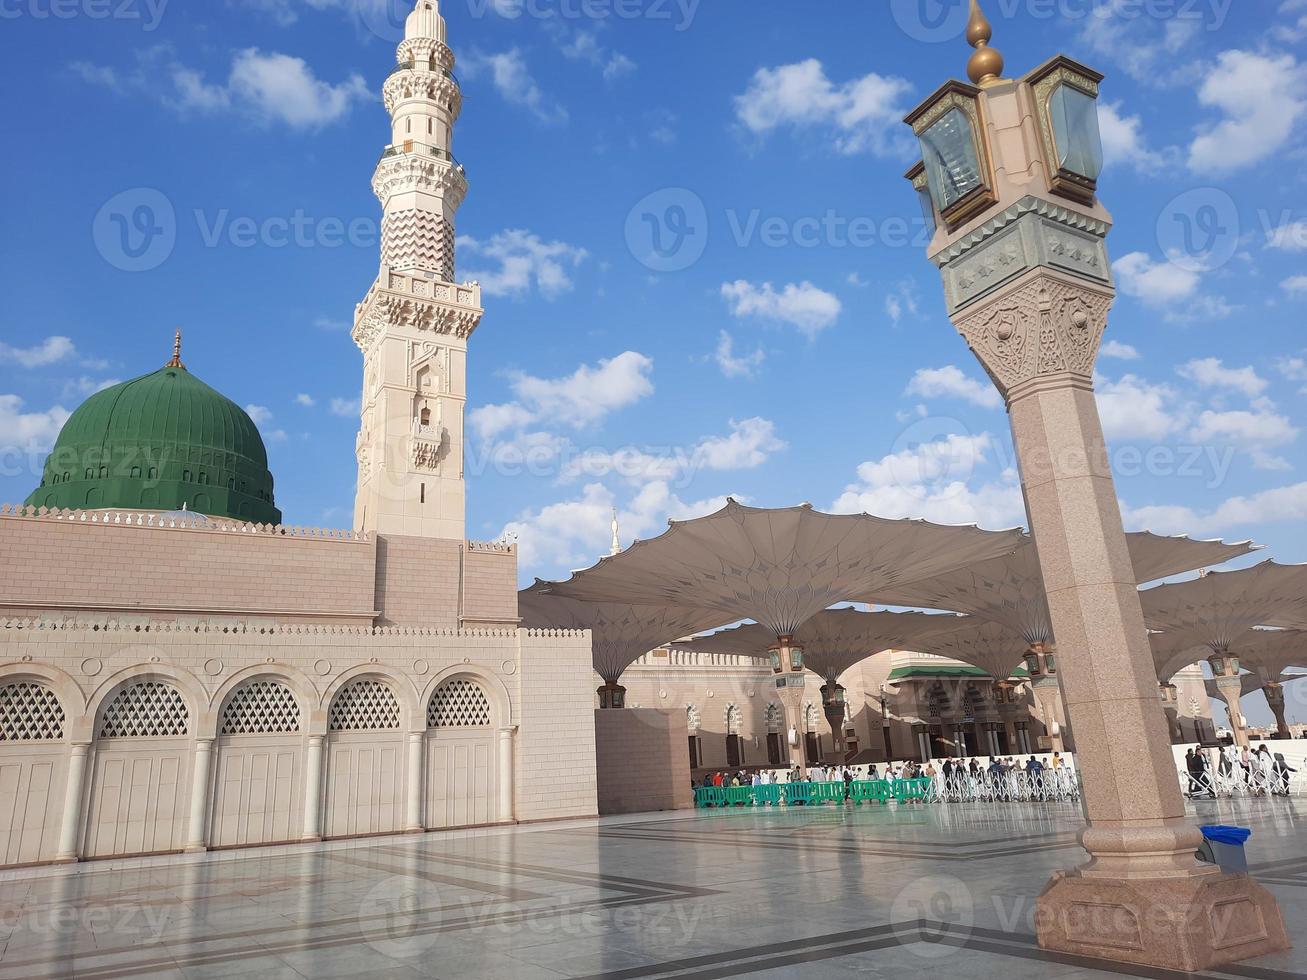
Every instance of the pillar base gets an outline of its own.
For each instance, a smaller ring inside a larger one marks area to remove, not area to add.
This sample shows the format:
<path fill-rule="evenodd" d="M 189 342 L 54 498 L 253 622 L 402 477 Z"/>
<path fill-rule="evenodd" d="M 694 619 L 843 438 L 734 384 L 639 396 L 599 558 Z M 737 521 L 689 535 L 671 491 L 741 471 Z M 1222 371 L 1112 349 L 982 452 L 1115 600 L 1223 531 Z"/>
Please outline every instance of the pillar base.
<path fill-rule="evenodd" d="M 77 856 L 57 856 L 49 863 L 56 865 L 64 865 L 78 863 L 79 859 Z"/>
<path fill-rule="evenodd" d="M 303 835 L 297 840 L 301 843 L 315 843 L 322 842 L 323 838 L 321 835 Z"/>
<path fill-rule="evenodd" d="M 1156 968 L 1194 972 L 1291 948 L 1279 908 L 1271 893 L 1246 874 L 1202 874 L 1180 877 L 1136 879 L 1085 877 L 1073 872 L 1056 872 L 1037 901 L 1036 930 L 1041 948 Z"/>
<path fill-rule="evenodd" d="M 188 844 L 183 849 L 183 853 L 189 854 L 202 853 L 206 853 L 208 849 L 207 845 L 201 844 Z"/>

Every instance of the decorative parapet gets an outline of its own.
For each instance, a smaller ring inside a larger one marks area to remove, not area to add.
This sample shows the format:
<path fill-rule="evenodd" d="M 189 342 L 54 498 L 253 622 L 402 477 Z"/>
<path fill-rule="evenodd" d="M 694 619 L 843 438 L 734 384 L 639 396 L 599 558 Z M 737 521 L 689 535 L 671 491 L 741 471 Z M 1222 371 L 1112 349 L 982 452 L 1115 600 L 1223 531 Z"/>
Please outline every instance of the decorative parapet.
<path fill-rule="evenodd" d="M 161 513 L 153 512 L 81 511 L 51 509 L 20 505 L 0 504 L 0 517 L 53 521 L 75 524 L 145 527 L 159 529 L 213 532 L 231 534 L 277 536 L 319 540 L 365 543 L 370 540 L 368 533 L 360 530 L 348 530 L 313 527 L 243 523 L 212 519 L 198 513 L 180 512 Z"/>
<path fill-rule="evenodd" d="M 520 631 L 515 628 L 464 629 L 425 627 L 382 627 L 318 624 L 189 624 L 163 621 L 146 623 L 133 623 L 108 620 L 101 622 L 88 622 L 84 620 L 45 618 L 0 619 L 0 634 L 11 631 L 25 631 L 100 634 L 144 634 L 266 636 L 441 637 L 462 639 L 481 638 L 512 638 Z M 584 631 L 551 630 L 526 630 L 529 636 L 582 636 Z"/>
<path fill-rule="evenodd" d="M 517 548 L 516 543 L 494 542 L 483 542 L 467 540 L 467 547 L 469 552 L 479 552 L 511 555 L 516 554 Z"/>
<path fill-rule="evenodd" d="M 524 630 L 527 638 L 581 638 L 589 635 L 590 630 L 533 628 Z"/>

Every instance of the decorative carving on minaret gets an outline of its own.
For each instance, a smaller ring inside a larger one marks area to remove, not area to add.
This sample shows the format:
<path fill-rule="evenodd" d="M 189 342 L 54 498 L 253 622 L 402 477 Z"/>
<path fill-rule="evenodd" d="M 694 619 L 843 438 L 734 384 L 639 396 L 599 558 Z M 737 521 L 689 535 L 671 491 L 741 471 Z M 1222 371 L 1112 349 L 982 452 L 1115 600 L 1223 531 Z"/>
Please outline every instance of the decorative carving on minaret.
<path fill-rule="evenodd" d="M 464 489 L 462 481 L 467 342 L 483 317 L 479 285 L 455 282 L 456 215 L 468 192 L 467 175 L 453 154 L 453 130 L 463 105 L 445 24 L 436 0 L 416 0 L 397 51 L 395 67 L 382 86 L 383 102 L 391 118 L 390 135 L 373 175 L 372 187 L 383 209 L 380 273 L 355 312 L 353 338 L 366 357 L 359 453 L 360 480 L 356 502 L 357 526 L 382 533 L 462 539 L 464 531 Z"/>

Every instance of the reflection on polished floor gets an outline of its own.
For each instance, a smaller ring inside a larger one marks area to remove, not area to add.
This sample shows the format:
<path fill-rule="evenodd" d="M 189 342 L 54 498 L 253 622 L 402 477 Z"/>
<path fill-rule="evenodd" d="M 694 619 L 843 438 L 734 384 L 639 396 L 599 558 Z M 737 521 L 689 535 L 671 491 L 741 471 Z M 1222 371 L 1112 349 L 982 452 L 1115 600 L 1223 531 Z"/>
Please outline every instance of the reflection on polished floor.
<path fill-rule="evenodd" d="M 706 811 L 199 855 L 122 860 L 0 874 L 0 977 L 224 977 L 659 978 L 892 976 L 1088 978 L 1118 975 L 1102 963 L 1041 952 L 1033 943 L 1032 903 L 1051 872 L 1084 859 L 1074 837 L 1081 817 L 1072 805 L 962 805 Z M 1292 938 L 1307 936 L 1307 808 L 1298 799 L 1196 804 L 1197 820 L 1251 826 L 1250 861 L 1279 900 Z M 1307 975 L 1307 945 L 1213 975 L 1276 980 Z"/>

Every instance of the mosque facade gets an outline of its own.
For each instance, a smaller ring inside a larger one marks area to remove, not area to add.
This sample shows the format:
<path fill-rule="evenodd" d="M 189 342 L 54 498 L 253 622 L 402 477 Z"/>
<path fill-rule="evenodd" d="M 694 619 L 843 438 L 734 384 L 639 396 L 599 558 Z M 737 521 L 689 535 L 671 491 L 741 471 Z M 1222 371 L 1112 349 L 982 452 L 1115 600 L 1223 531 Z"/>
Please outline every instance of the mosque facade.
<path fill-rule="evenodd" d="M 382 92 L 393 130 L 372 181 L 384 214 L 380 273 L 356 310 L 353 337 L 363 355 L 355 532 L 284 526 L 262 437 L 249 415 L 186 367 L 179 342 L 164 368 L 93 395 L 67 421 L 28 501 L 0 511 L 0 864 L 16 865 L 593 816 L 597 810 L 590 638 L 583 631 L 519 629 L 515 546 L 465 539 L 462 431 L 468 343 L 482 316 L 479 286 L 454 281 L 454 221 L 468 183 L 450 148 L 461 99 L 443 19 L 434 0 L 419 0 Z"/>

